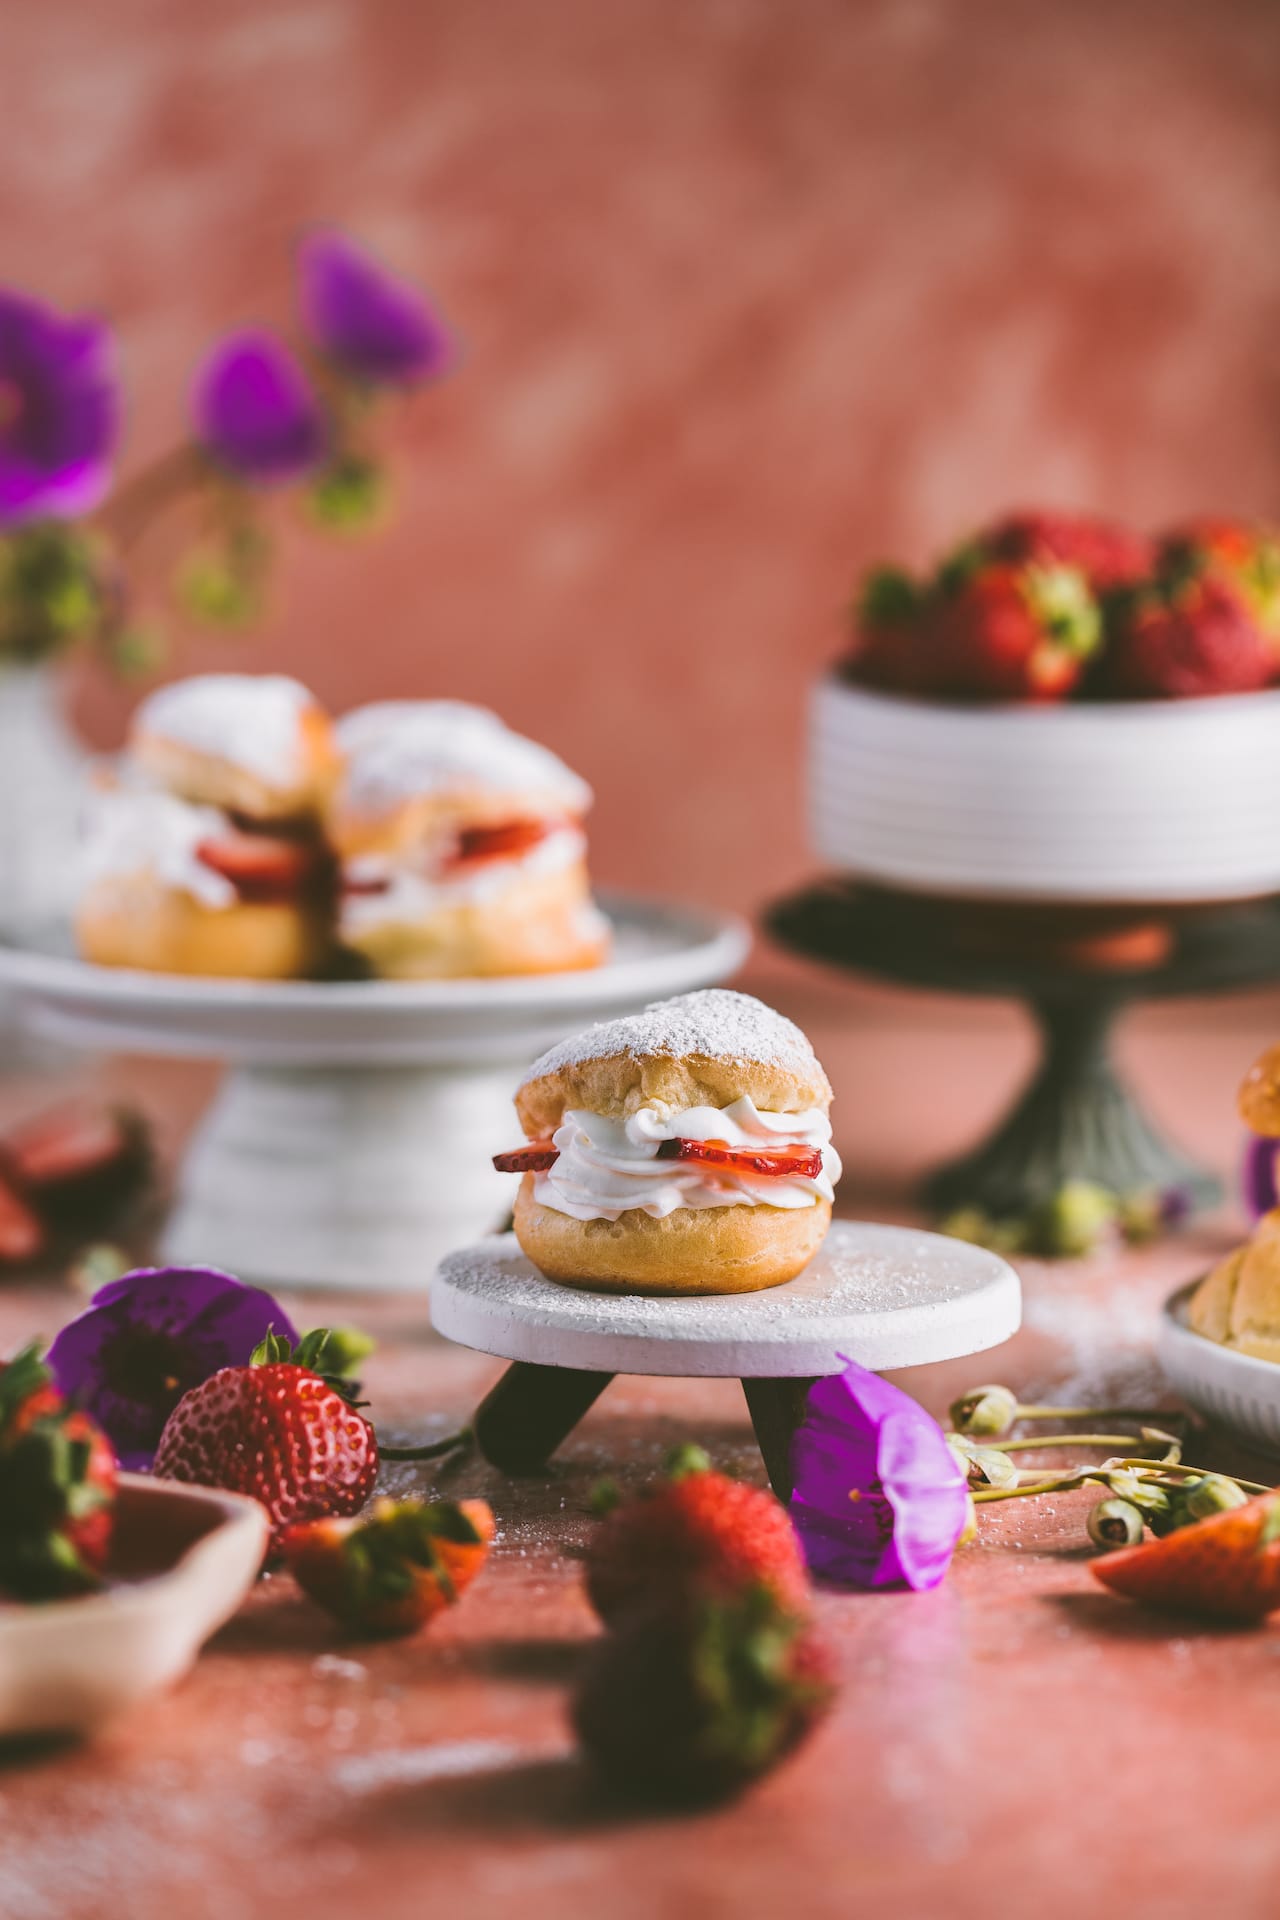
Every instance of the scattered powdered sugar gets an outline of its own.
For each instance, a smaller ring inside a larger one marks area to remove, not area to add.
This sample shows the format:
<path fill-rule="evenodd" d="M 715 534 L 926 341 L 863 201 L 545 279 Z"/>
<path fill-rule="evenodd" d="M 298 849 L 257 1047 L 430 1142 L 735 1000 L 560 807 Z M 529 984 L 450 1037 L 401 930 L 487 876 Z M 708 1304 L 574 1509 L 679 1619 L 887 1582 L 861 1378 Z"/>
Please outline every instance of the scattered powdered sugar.
<path fill-rule="evenodd" d="M 315 703 L 307 688 L 289 677 L 277 675 L 215 674 L 188 678 L 160 689 L 145 700 L 134 719 L 133 740 L 148 736 L 171 741 L 202 754 L 230 760 L 272 787 L 291 784 L 302 776 L 306 762 L 302 717 Z"/>
<path fill-rule="evenodd" d="M 506 792 L 578 817 L 586 812 L 592 801 L 591 789 L 550 750 L 508 729 L 498 716 L 487 709 L 456 701 L 388 701 L 353 710 L 337 724 L 337 740 L 346 761 L 342 799 L 353 811 L 377 813 L 425 793 L 472 789 Z"/>
<path fill-rule="evenodd" d="M 377 1751 L 343 1760 L 333 1769 L 334 1784 L 351 1795 L 368 1795 L 392 1786 L 407 1787 L 437 1780 L 501 1772 L 553 1758 L 562 1758 L 569 1750 L 564 1743 L 554 1748 L 521 1746 L 507 1739 L 471 1739 L 414 1748 Z"/>
<path fill-rule="evenodd" d="M 617 1056 L 680 1058 L 697 1054 L 719 1059 L 764 1065 L 806 1078 L 821 1072 L 809 1040 L 794 1023 L 753 997 L 727 989 L 707 989 L 650 1004 L 642 1012 L 602 1022 L 560 1042 L 543 1054 L 525 1076 L 525 1084 L 544 1076 L 589 1061 Z"/>

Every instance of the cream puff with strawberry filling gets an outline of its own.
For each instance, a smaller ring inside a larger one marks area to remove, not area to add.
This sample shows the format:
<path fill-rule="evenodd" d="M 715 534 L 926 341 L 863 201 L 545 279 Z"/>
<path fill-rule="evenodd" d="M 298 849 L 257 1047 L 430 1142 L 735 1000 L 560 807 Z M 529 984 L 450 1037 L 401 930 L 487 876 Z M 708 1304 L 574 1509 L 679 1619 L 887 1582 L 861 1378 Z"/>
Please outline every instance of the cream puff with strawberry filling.
<path fill-rule="evenodd" d="M 698 1294 L 746 1292 L 778 1285 L 795 1277 L 814 1255 L 826 1234 L 841 1163 L 831 1142 L 830 1087 L 806 1037 L 792 1023 L 749 995 L 717 990 L 688 994 L 592 1029 L 556 1047 L 536 1062 L 515 1100 L 529 1144 L 494 1159 L 498 1169 L 524 1174 L 515 1204 L 515 1232 L 525 1253 L 547 1278 L 606 1291 Z"/>
<path fill-rule="evenodd" d="M 550 751 L 506 728 L 494 714 L 462 702 L 380 703 L 349 714 L 336 729 L 344 767 L 329 815 L 329 834 L 340 863 L 338 934 L 341 945 L 379 976 L 402 979 L 516 975 L 595 967 L 608 954 L 608 926 L 590 898 L 583 820 L 592 800 L 590 789 Z"/>
<path fill-rule="evenodd" d="M 319 812 L 337 766 L 328 720 L 304 688 L 278 677 L 228 676 L 196 678 L 161 690 L 141 707 L 120 765 L 103 774 L 87 810 L 84 853 L 85 887 L 75 922 L 80 951 L 97 964 L 180 974 L 275 979 L 310 975 L 324 969 L 329 949 L 331 862 L 320 831 Z"/>

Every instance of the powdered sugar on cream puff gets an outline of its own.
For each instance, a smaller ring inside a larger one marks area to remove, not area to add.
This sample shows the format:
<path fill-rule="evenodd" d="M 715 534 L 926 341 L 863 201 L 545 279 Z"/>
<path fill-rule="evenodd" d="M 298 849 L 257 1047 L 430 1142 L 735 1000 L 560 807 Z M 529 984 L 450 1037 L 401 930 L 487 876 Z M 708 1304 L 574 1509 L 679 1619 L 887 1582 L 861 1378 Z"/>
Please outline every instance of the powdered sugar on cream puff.
<path fill-rule="evenodd" d="M 373 704 L 347 715 L 337 726 L 338 745 L 346 764 L 339 805 L 357 814 L 378 816 L 426 794 L 507 793 L 537 812 L 580 818 L 591 806 L 592 790 L 550 750 L 508 729 L 496 715 L 483 708 L 455 701 L 391 702 Z"/>
<path fill-rule="evenodd" d="M 135 744 L 148 738 L 171 743 L 206 756 L 229 761 L 272 788 L 291 787 L 307 774 L 309 746 L 303 719 L 316 706 L 312 695 L 298 682 L 286 676 L 217 674 L 193 677 L 160 689 L 143 703 L 135 717 L 132 736 Z"/>
<path fill-rule="evenodd" d="M 94 793 L 87 812 L 82 858 L 85 881 L 88 885 L 149 875 L 214 910 L 234 907 L 238 897 L 232 882 L 199 859 L 198 848 L 226 833 L 226 816 L 214 808 L 192 805 L 166 793 L 142 788 L 110 788 Z"/>
<path fill-rule="evenodd" d="M 552 1141 L 558 1155 L 552 1167 L 534 1175 L 534 1198 L 540 1205 L 582 1221 L 616 1219 L 634 1209 L 660 1220 L 677 1210 L 761 1205 L 793 1210 L 831 1201 L 842 1170 L 827 1115 L 817 1108 L 797 1113 L 760 1112 L 748 1096 L 726 1108 L 698 1107 L 676 1113 L 659 1102 L 641 1107 L 624 1120 L 576 1110 L 567 1112 Z M 818 1149 L 823 1169 L 818 1175 L 761 1173 L 675 1160 L 659 1155 L 665 1141 L 714 1141 L 732 1148 L 773 1151 L 790 1146 Z"/>

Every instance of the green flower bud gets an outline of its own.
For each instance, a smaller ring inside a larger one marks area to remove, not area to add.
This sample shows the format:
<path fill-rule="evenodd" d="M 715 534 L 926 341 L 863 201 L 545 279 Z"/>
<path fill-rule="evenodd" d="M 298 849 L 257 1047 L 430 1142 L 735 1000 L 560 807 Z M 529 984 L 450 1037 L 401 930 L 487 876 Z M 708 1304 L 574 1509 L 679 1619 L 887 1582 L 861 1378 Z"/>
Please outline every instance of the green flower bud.
<path fill-rule="evenodd" d="M 1188 1485 L 1183 1491 L 1183 1503 L 1190 1522 L 1208 1518 L 1214 1514 L 1231 1510 L 1246 1504 L 1248 1496 L 1237 1483 L 1224 1475 L 1209 1473 Z"/>
<path fill-rule="evenodd" d="M 1034 1208 L 1028 1218 L 1028 1247 L 1048 1257 L 1079 1257 L 1091 1252 L 1116 1224 L 1118 1205 L 1115 1195 L 1098 1184 L 1083 1180 L 1071 1180 Z"/>
<path fill-rule="evenodd" d="M 340 531 L 362 530 L 378 519 L 386 506 L 387 491 L 384 473 L 370 461 L 353 455 L 343 455 L 318 478 L 311 490 L 309 499 L 312 516 L 325 528 Z"/>
<path fill-rule="evenodd" d="M 1007 1488 L 1017 1484 L 1018 1470 L 1009 1455 L 996 1448 L 969 1444 L 965 1448 L 965 1468 L 971 1484 Z"/>
<path fill-rule="evenodd" d="M 1161 1194 L 1156 1189 L 1127 1194 L 1121 1198 L 1118 1217 L 1120 1229 L 1126 1241 L 1132 1244 L 1144 1244 L 1158 1237 L 1165 1226 L 1164 1208 Z"/>
<path fill-rule="evenodd" d="M 1006 1433 L 1017 1417 L 1018 1403 L 1016 1395 L 1006 1386 L 994 1384 L 974 1388 L 952 1403 L 948 1414 L 953 1427 L 959 1434 L 992 1437 Z"/>
<path fill-rule="evenodd" d="M 1167 1523 L 1171 1514 L 1171 1494 L 1166 1488 L 1141 1479 L 1131 1469 L 1113 1469 L 1105 1478 L 1111 1494 L 1138 1508 L 1144 1515 L 1154 1531 L 1158 1531 L 1159 1525 Z"/>
<path fill-rule="evenodd" d="M 1097 1503 L 1088 1515 L 1087 1526 L 1089 1536 L 1095 1545 L 1105 1550 L 1137 1544 L 1143 1538 L 1144 1526 L 1143 1515 L 1133 1503 L 1126 1499 L 1110 1497 Z"/>

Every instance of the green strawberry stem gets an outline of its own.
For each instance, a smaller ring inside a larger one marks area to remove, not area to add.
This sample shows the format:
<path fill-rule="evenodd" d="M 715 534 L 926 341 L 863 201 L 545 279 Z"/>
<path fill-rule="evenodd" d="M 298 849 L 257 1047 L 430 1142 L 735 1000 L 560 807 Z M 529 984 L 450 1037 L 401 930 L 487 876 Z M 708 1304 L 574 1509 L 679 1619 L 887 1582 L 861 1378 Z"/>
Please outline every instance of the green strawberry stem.
<path fill-rule="evenodd" d="M 409 1447 L 390 1447 L 379 1442 L 379 1456 L 382 1461 L 412 1462 L 429 1460 L 471 1446 L 474 1436 L 471 1427 L 465 1427 L 436 1441 Z"/>

